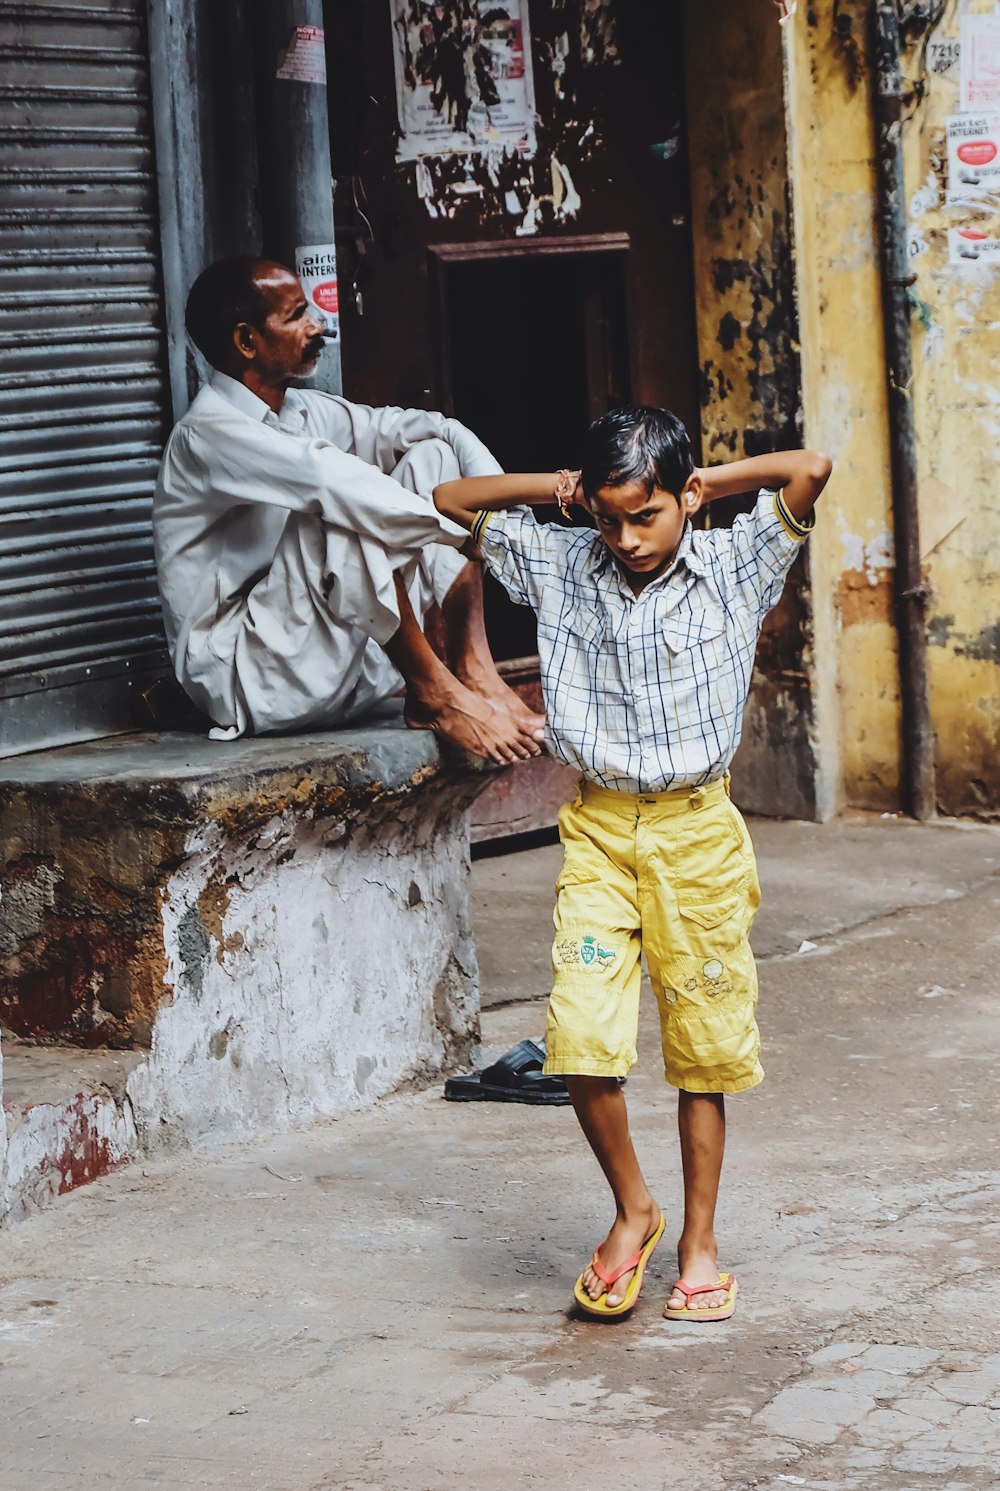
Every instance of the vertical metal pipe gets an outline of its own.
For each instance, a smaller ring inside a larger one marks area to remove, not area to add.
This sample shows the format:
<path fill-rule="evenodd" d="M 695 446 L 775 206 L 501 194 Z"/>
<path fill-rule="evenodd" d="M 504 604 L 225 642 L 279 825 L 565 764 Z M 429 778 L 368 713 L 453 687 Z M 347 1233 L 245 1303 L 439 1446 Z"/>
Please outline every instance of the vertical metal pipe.
<path fill-rule="evenodd" d="M 264 254 L 295 268 L 297 251 L 305 246 L 328 246 L 332 256 L 334 240 L 333 195 L 328 125 L 327 87 L 316 78 L 316 69 L 325 54 L 322 40 L 324 21 L 322 0 L 259 0 L 252 8 L 255 67 L 260 206 Z M 314 385 L 329 392 L 341 392 L 340 345 L 328 338 L 326 351 L 319 365 Z M 314 28 L 319 35 L 318 46 L 305 38 L 299 28 Z"/>
<path fill-rule="evenodd" d="M 894 0 L 875 0 L 874 19 L 876 158 L 878 178 L 878 213 L 881 233 L 884 333 L 887 367 L 894 528 L 896 605 L 903 731 L 903 769 L 906 810 L 919 821 L 930 819 L 936 810 L 934 742 L 929 699 L 925 610 L 928 592 L 922 577 L 917 499 L 916 442 L 912 395 L 911 286 L 914 281 L 909 264 L 902 135 L 902 83 L 897 15 Z"/>

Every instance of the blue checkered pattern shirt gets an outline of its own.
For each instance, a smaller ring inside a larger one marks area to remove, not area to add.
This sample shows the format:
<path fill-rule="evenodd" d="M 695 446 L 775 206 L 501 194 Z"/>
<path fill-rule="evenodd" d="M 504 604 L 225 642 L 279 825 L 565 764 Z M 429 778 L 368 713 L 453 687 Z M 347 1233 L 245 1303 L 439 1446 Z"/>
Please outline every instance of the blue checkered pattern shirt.
<path fill-rule="evenodd" d="M 688 523 L 672 567 L 634 596 L 598 532 L 538 523 L 528 506 L 477 515 L 472 532 L 487 565 L 515 601 L 535 609 L 548 747 L 553 755 L 601 786 L 633 793 L 668 791 L 701 785 L 724 775 L 738 746 L 757 642 L 763 619 L 779 598 L 789 569 L 812 524 L 793 519 L 780 495 L 762 490 L 753 512 L 737 517 L 731 529 L 695 530 Z"/>

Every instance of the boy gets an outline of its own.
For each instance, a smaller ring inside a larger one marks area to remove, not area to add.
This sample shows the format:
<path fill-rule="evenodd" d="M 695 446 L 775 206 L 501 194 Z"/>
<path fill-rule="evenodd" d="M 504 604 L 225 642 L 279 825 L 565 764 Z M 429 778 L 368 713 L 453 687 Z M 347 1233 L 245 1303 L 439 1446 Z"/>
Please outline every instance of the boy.
<path fill-rule="evenodd" d="M 587 432 L 581 472 L 472 478 L 441 484 L 433 494 L 442 513 L 470 529 L 488 565 L 515 600 L 535 608 L 549 750 L 581 771 L 580 793 L 559 815 L 566 860 L 556 888 L 553 990 L 548 1013 L 545 1072 L 564 1075 L 579 1122 L 614 1193 L 616 1220 L 574 1288 L 580 1308 L 598 1317 L 622 1316 L 635 1305 L 646 1265 L 665 1224 L 643 1177 L 631 1141 L 620 1082 L 634 1061 L 643 950 L 657 997 L 667 1080 L 676 1087 L 686 1212 L 678 1245 L 679 1276 L 663 1312 L 669 1319 L 722 1320 L 735 1309 L 736 1279 L 718 1271 L 714 1219 L 725 1137 L 724 1093 L 750 1089 L 762 1079 L 755 1012 L 758 982 L 747 936 L 760 899 L 752 848 L 742 817 L 728 799 L 728 767 L 737 748 L 759 630 L 812 523 L 812 509 L 832 470 L 829 458 L 802 450 L 752 458 L 709 470 L 695 468 L 685 427 L 658 408 L 628 408 L 604 415 Z M 756 508 L 726 529 L 696 532 L 688 521 L 706 501 L 760 487 Z M 530 505 L 582 497 L 597 530 L 535 524 Z"/>

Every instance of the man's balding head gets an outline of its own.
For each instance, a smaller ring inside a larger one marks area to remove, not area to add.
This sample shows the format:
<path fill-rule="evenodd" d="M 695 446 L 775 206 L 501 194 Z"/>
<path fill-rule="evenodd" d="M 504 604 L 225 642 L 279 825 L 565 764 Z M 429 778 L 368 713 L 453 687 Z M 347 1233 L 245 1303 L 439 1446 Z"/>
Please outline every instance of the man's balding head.
<path fill-rule="evenodd" d="M 229 372 L 238 360 L 233 341 L 234 329 L 242 323 L 262 329 L 271 308 L 270 289 L 276 281 L 295 280 L 294 272 L 275 261 L 248 256 L 235 256 L 217 261 L 205 269 L 194 282 L 186 303 L 185 325 L 192 340 L 209 362 L 220 371 Z"/>

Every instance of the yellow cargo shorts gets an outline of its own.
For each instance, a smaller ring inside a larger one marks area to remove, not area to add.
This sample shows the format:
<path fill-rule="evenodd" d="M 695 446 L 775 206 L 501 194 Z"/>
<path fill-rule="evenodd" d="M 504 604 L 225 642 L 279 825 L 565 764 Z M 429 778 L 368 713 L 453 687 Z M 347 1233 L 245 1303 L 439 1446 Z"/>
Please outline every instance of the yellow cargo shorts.
<path fill-rule="evenodd" d="M 728 778 L 694 789 L 656 794 L 633 794 L 604 789 L 585 780 L 575 801 L 561 809 L 559 823 L 565 853 L 556 891 L 553 984 L 546 1027 L 546 1073 L 624 1077 L 635 1062 L 643 952 L 658 1003 L 666 1081 L 693 1093 L 733 1093 L 751 1088 L 762 1080 L 759 1034 L 755 1019 L 758 975 L 747 937 L 761 899 L 753 849 L 743 818 L 729 799 Z"/>

